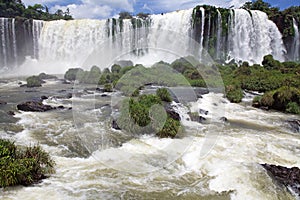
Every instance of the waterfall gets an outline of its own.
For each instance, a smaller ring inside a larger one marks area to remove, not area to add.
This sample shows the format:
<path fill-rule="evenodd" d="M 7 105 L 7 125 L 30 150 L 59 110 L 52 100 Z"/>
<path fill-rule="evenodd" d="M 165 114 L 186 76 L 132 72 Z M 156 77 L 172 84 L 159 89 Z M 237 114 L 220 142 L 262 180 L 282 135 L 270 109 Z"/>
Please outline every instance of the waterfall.
<path fill-rule="evenodd" d="M 43 25 L 43 21 L 39 20 L 33 20 L 32 29 L 33 46 L 33 57 L 34 59 L 38 59 L 39 49 L 39 39 Z"/>
<path fill-rule="evenodd" d="M 9 19 L 1 18 L 0 19 L 1 35 L 2 52 L 2 55 L 3 63 L 2 63 L 6 69 L 7 65 L 7 47 L 6 42 L 7 44 L 6 37 L 7 39 L 6 34 L 6 30 L 8 30 L 7 24 L 7 20 Z"/>
<path fill-rule="evenodd" d="M 234 9 L 234 23 L 231 28 L 232 36 L 232 47 L 231 45 L 232 55 L 236 61 L 247 61 L 252 64 L 255 63 L 261 63 L 264 55 L 272 54 L 276 60 L 284 61 L 284 52 L 286 51 L 283 44 L 282 37 L 276 25 L 271 21 L 267 17 L 266 13 L 259 11 L 249 11 L 242 9 Z"/>
<path fill-rule="evenodd" d="M 296 21 L 293 17 L 293 26 L 295 34 L 294 36 L 293 47 L 293 58 L 291 58 L 295 61 L 298 61 L 300 58 L 300 53 L 299 55 L 300 51 L 299 53 L 300 49 L 300 44 L 299 29 Z"/>
<path fill-rule="evenodd" d="M 222 18 L 221 14 L 219 10 L 217 10 L 218 15 L 217 20 L 217 35 L 216 50 L 216 58 L 219 59 L 220 59 L 220 51 L 221 47 L 222 35 L 221 36 L 222 32 Z"/>
<path fill-rule="evenodd" d="M 200 43 L 200 55 L 202 58 L 203 49 L 204 33 L 205 17 L 205 10 L 202 6 L 200 9 L 202 15 L 201 18 L 202 19 L 201 26 L 201 34 L 200 38 L 201 36 Z"/>
<path fill-rule="evenodd" d="M 18 65 L 18 60 L 17 62 L 18 57 L 17 52 L 17 42 L 16 38 L 15 23 L 15 19 L 12 19 L 12 30 L 13 46 L 13 55 L 14 63 L 14 67 L 17 67 Z"/>

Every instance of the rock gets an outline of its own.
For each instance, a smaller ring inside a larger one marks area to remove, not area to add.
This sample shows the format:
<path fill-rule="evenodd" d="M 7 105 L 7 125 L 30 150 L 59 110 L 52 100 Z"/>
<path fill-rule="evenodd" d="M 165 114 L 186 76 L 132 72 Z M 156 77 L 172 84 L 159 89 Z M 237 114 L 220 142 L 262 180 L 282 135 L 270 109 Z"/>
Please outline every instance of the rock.
<path fill-rule="evenodd" d="M 101 97 L 107 97 L 109 95 L 105 94 L 102 94 Z"/>
<path fill-rule="evenodd" d="M 27 87 L 27 84 L 21 84 L 20 87 Z"/>
<path fill-rule="evenodd" d="M 18 85 L 22 85 L 23 83 L 22 82 L 18 82 Z"/>
<path fill-rule="evenodd" d="M 201 116 L 199 116 L 199 122 L 201 123 L 207 120 L 206 119 L 206 118 Z"/>
<path fill-rule="evenodd" d="M 116 62 L 115 63 L 115 64 L 120 65 L 122 67 L 133 66 L 134 64 L 132 61 L 128 60 L 121 60 Z"/>
<path fill-rule="evenodd" d="M 8 103 L 2 100 L 0 100 L 0 105 L 6 105 Z"/>
<path fill-rule="evenodd" d="M 299 132 L 300 134 L 300 120 L 295 119 L 293 120 L 288 120 L 287 122 L 290 128 L 295 132 Z"/>
<path fill-rule="evenodd" d="M 43 112 L 55 109 L 55 108 L 49 105 L 44 105 L 43 103 L 36 101 L 28 101 L 17 105 L 17 109 L 22 111 L 37 112 Z"/>
<path fill-rule="evenodd" d="M 190 113 L 189 111 L 188 115 L 189 114 L 191 121 L 202 123 L 204 121 L 206 121 L 206 118 L 201 116 L 197 113 Z"/>
<path fill-rule="evenodd" d="M 57 109 L 64 109 L 65 107 L 61 105 L 62 106 L 58 106 Z"/>
<path fill-rule="evenodd" d="M 175 120 L 179 120 L 180 122 L 181 118 L 180 115 L 168 104 L 167 103 L 164 107 L 168 116 Z"/>
<path fill-rule="evenodd" d="M 207 115 L 208 113 L 208 111 L 201 109 L 199 111 L 200 114 L 204 114 Z"/>
<path fill-rule="evenodd" d="M 266 170 L 270 176 L 274 179 L 281 185 L 286 187 L 291 188 L 291 190 L 299 196 L 300 196 L 300 169 L 296 167 L 289 168 L 281 166 L 272 165 L 266 164 L 262 164 L 262 165 Z"/>
<path fill-rule="evenodd" d="M 221 117 L 220 120 L 224 122 L 227 122 L 229 120 L 225 117 Z"/>
<path fill-rule="evenodd" d="M 14 116 L 15 115 L 14 111 L 8 111 L 7 114 L 11 116 Z"/>
<path fill-rule="evenodd" d="M 112 121 L 112 128 L 116 129 L 117 130 L 121 130 L 121 129 L 118 125 L 116 120 L 114 118 Z"/>
<path fill-rule="evenodd" d="M 45 100 L 49 98 L 48 97 L 43 95 L 42 97 L 41 95 L 41 100 Z"/>

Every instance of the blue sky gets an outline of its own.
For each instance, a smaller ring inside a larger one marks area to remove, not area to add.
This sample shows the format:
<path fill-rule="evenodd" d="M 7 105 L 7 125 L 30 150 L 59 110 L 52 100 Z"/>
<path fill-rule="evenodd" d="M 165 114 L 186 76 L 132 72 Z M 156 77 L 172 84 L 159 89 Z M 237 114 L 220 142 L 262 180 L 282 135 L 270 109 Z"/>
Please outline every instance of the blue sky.
<path fill-rule="evenodd" d="M 22 0 L 27 5 L 31 5 L 37 3 L 48 6 L 51 12 L 54 12 L 58 9 L 66 10 L 68 8 L 73 16 L 76 18 L 93 18 L 100 19 L 114 17 L 121 11 L 127 11 L 135 14 L 139 12 L 143 12 L 153 14 L 191 8 L 197 5 L 203 4 L 207 4 L 222 7 L 229 7 L 234 6 L 237 8 L 239 7 L 249 0 L 67 0 L 63 1 L 59 0 Z M 300 0 L 264 0 L 274 6 L 284 9 L 293 5 L 300 5 Z"/>

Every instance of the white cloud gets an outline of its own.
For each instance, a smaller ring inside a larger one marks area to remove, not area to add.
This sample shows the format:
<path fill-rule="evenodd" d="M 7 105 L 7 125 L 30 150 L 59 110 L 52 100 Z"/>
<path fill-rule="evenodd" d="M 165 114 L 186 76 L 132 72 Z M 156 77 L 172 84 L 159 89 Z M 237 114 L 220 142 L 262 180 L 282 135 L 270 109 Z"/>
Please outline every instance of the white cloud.
<path fill-rule="evenodd" d="M 88 18 L 95 18 L 93 19 L 102 18 L 107 18 L 111 16 L 112 12 L 113 11 L 111 7 L 105 5 L 103 6 L 86 4 L 82 4 L 78 5 L 74 4 L 72 4 L 65 6 L 61 6 L 57 5 L 51 8 L 50 11 L 53 13 L 59 9 L 63 10 L 64 12 L 68 7 L 70 11 L 70 12 L 73 17 L 77 19 Z"/>
<path fill-rule="evenodd" d="M 59 2 L 59 0 L 22 0 L 23 3 L 28 6 L 28 5 L 41 4 L 43 5 L 47 3 L 52 3 Z"/>
<path fill-rule="evenodd" d="M 134 11 L 133 6 L 133 1 L 125 0 L 81 0 L 81 4 L 70 4 L 65 6 L 57 5 L 53 6 L 50 10 L 51 12 L 55 12 L 56 10 L 60 9 L 64 11 L 68 8 L 69 8 L 70 12 L 73 17 L 77 19 L 84 18 L 108 18 L 114 15 L 120 11 L 127 11 L 132 12 Z M 52 0 L 47 0 L 50 1 Z"/>

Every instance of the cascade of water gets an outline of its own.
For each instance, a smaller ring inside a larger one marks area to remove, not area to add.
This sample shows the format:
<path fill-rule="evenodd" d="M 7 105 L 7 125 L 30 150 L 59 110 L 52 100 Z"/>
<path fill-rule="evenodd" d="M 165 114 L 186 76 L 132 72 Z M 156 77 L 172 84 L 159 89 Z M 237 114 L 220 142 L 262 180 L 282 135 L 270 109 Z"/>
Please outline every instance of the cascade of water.
<path fill-rule="evenodd" d="M 294 36 L 293 51 L 293 60 L 296 61 L 300 59 L 300 53 L 299 55 L 300 51 L 299 53 L 300 49 L 300 42 L 299 29 L 296 21 L 293 17 L 293 26 L 295 34 Z"/>
<path fill-rule="evenodd" d="M 18 65 L 18 60 L 17 62 L 18 57 L 17 52 L 17 42 L 16 38 L 15 23 L 15 19 L 12 19 L 12 30 L 13 46 L 13 53 L 14 67 L 17 67 Z"/>
<path fill-rule="evenodd" d="M 219 59 L 220 57 L 220 52 L 222 37 L 221 32 L 222 34 L 222 19 L 221 14 L 219 10 L 217 10 L 218 15 L 217 20 L 217 35 L 216 50 L 216 58 Z"/>
<path fill-rule="evenodd" d="M 33 20 L 32 29 L 33 48 L 33 57 L 34 59 L 38 59 L 39 49 L 39 40 L 43 25 L 43 21 L 39 20 Z"/>
<path fill-rule="evenodd" d="M 200 55 L 202 58 L 203 45 L 204 37 L 204 33 L 205 17 L 205 10 L 202 6 L 200 9 L 202 15 L 201 18 L 202 19 L 201 26 L 201 32 L 200 47 Z"/>
<path fill-rule="evenodd" d="M 283 43 L 281 34 L 275 24 L 271 21 L 270 21 L 265 13 L 260 11 L 249 11 L 242 9 L 234 9 L 234 24 L 231 28 L 232 32 L 232 42 L 231 47 L 233 59 L 234 57 L 236 61 L 247 61 L 252 64 L 253 63 L 261 63 L 264 55 L 272 54 L 276 60 L 284 61 L 284 55 L 285 49 Z"/>
<path fill-rule="evenodd" d="M 7 42 L 6 40 L 7 36 L 6 38 L 7 20 L 9 19 L 1 18 L 0 19 L 1 35 L 2 51 L 3 59 L 3 63 L 4 67 L 7 67 L 7 51 L 6 42 Z"/>

